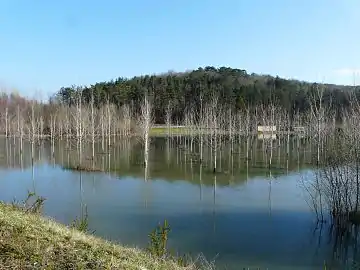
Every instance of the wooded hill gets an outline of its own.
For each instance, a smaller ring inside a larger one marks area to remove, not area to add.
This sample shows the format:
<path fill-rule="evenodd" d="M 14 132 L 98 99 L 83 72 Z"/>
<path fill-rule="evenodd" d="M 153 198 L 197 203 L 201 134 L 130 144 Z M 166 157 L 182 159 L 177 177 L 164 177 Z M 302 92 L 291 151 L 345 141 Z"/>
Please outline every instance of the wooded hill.
<path fill-rule="evenodd" d="M 99 107 L 108 101 L 119 106 L 126 104 L 130 104 L 136 112 L 146 93 L 150 97 L 153 104 L 156 123 L 164 123 L 165 113 L 167 106 L 172 106 L 173 116 L 173 121 L 181 121 L 187 108 L 193 108 L 195 112 L 199 110 L 201 102 L 206 103 L 214 94 L 218 95 L 220 106 L 232 107 L 236 110 L 247 108 L 253 108 L 261 104 L 266 106 L 270 103 L 280 106 L 289 111 L 290 115 L 295 112 L 304 112 L 310 109 L 309 99 L 313 97 L 319 91 L 324 91 L 323 98 L 323 106 L 331 106 L 339 116 L 343 108 L 347 108 L 349 104 L 349 93 L 355 93 L 358 98 L 360 87 L 313 83 L 294 80 L 288 80 L 267 75 L 249 74 L 244 70 L 223 67 L 219 68 L 211 67 L 204 67 L 190 72 L 178 73 L 169 72 L 164 74 L 156 75 L 137 76 L 129 79 L 121 78 L 107 82 L 99 82 L 89 87 L 75 86 L 61 88 L 53 100 L 70 105 L 74 104 L 76 94 L 81 92 L 83 103 L 89 103 L 93 94 L 95 105 Z"/>

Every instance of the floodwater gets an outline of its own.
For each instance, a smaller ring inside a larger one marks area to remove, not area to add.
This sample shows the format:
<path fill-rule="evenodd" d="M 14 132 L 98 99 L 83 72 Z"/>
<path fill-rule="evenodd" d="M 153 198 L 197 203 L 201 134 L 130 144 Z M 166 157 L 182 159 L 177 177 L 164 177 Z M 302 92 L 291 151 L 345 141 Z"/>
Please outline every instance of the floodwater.
<path fill-rule="evenodd" d="M 0 199 L 8 202 L 25 199 L 28 190 L 35 190 L 38 195 L 45 197 L 44 214 L 64 224 L 70 224 L 75 218 L 80 216 L 86 205 L 89 217 L 89 229 L 99 236 L 128 245 L 146 248 L 148 241 L 147 234 L 166 218 L 170 224 L 169 247 L 181 254 L 189 253 L 195 256 L 201 253 L 210 261 L 214 260 L 219 269 L 240 269 L 244 267 L 254 269 L 323 269 L 324 260 L 335 269 L 344 269 L 339 258 L 334 255 L 335 246 L 329 239 L 326 229 L 317 226 L 314 215 L 307 204 L 302 182 L 313 177 L 311 162 L 312 158 L 311 147 L 308 143 L 292 144 L 289 158 L 286 158 L 286 145 L 274 145 L 271 173 L 267 168 L 263 142 L 257 139 L 252 147 L 250 159 L 247 165 L 244 153 L 247 145 L 236 146 L 233 156 L 226 146 L 218 156 L 217 174 L 212 173 L 211 154 L 205 145 L 204 162 L 200 165 L 198 156 L 190 153 L 188 148 L 177 138 L 168 143 L 165 138 L 152 139 L 149 170 L 146 174 L 143 165 L 141 145 L 136 140 L 116 141 L 109 154 L 102 150 L 101 143 L 97 145 L 96 158 L 93 165 L 102 170 L 111 172 L 82 173 L 64 169 L 76 163 L 77 153 L 68 149 L 70 144 L 65 142 L 56 142 L 53 148 L 47 141 L 35 146 L 35 162 L 32 168 L 30 146 L 25 144 L 22 156 L 12 140 L 2 138 L 0 142 Z M 84 163 L 93 163 L 88 159 L 91 154 L 90 145 L 84 144 L 87 148 L 83 155 Z"/>

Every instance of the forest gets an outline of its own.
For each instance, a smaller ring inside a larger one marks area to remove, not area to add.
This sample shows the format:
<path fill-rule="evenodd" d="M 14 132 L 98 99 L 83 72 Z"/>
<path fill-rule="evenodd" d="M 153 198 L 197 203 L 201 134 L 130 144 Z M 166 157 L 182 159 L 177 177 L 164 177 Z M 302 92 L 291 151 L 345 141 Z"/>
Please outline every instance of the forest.
<path fill-rule="evenodd" d="M 295 113 L 303 113 L 310 110 L 310 100 L 318 91 L 320 87 L 323 91 L 322 102 L 325 107 L 331 107 L 339 119 L 341 112 L 350 105 L 349 94 L 354 93 L 359 97 L 359 87 L 327 84 L 320 84 L 295 80 L 289 80 L 267 75 L 249 74 L 244 70 L 225 67 L 218 68 L 212 67 L 199 68 L 197 70 L 181 73 L 172 72 L 156 75 L 137 76 L 129 79 L 121 78 L 107 82 L 99 82 L 87 87 L 79 86 L 62 87 L 52 98 L 52 102 L 61 103 L 71 106 L 75 104 L 77 95 L 81 92 L 83 103 L 89 104 L 93 98 L 96 106 L 100 107 L 108 102 L 115 105 L 119 108 L 125 104 L 131 105 L 134 111 L 138 111 L 145 94 L 149 97 L 153 106 L 156 124 L 164 124 L 168 106 L 172 106 L 172 122 L 182 122 L 184 118 L 184 112 L 190 107 L 196 112 L 200 111 L 201 103 L 208 103 L 215 94 L 218 98 L 219 105 L 231 108 L 235 111 L 255 108 L 255 106 L 272 104 L 284 108 L 291 116 Z"/>

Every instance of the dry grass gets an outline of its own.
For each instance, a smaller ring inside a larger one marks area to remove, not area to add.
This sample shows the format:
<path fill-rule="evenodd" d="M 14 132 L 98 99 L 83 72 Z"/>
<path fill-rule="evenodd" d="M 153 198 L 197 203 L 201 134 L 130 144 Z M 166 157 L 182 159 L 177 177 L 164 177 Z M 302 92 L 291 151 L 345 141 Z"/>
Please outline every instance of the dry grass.
<path fill-rule="evenodd" d="M 91 172 L 102 172 L 104 171 L 99 168 L 93 167 L 92 166 L 78 165 L 70 165 L 66 166 L 63 166 L 63 169 L 66 170 L 74 171 Z"/>
<path fill-rule="evenodd" d="M 133 248 L 123 247 L 67 227 L 45 218 L 37 214 L 29 214 L 13 206 L 5 204 L 0 202 L 0 269 L 108 269 L 127 269 L 132 270 L 173 269 L 177 270 L 184 269 L 195 269 L 194 265 L 183 269 L 172 261 L 167 261 L 152 257 L 146 252 Z M 210 265 L 205 268 L 209 269 Z"/>

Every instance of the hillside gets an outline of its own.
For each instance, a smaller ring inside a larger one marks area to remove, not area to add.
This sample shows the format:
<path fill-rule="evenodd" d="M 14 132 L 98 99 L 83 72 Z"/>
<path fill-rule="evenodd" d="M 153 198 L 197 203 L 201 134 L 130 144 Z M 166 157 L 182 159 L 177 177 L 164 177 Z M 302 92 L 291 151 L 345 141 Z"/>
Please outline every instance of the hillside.
<path fill-rule="evenodd" d="M 317 87 L 324 89 L 324 104 L 329 106 L 330 102 L 336 111 L 348 106 L 348 93 L 354 87 L 337 85 L 311 83 L 294 80 L 288 80 L 267 75 L 249 74 L 244 70 L 223 67 L 219 68 L 205 67 L 193 71 L 181 73 L 169 73 L 157 75 L 149 75 L 130 78 L 119 78 L 114 81 L 96 83 L 88 87 L 73 86 L 61 88 L 56 96 L 57 99 L 70 105 L 73 101 L 74 93 L 81 89 L 85 102 L 89 102 L 93 91 L 95 103 L 100 104 L 107 102 L 107 98 L 116 105 L 131 104 L 136 108 L 146 92 L 152 97 L 157 123 L 163 123 L 166 109 L 169 103 L 173 106 L 173 120 L 181 120 L 185 109 L 190 106 L 196 109 L 200 107 L 201 99 L 206 102 L 214 92 L 219 96 L 219 101 L 227 106 L 232 106 L 236 109 L 255 106 L 261 104 L 267 104 L 271 101 L 291 111 L 305 111 L 309 109 L 309 97 L 312 92 L 316 91 Z"/>

